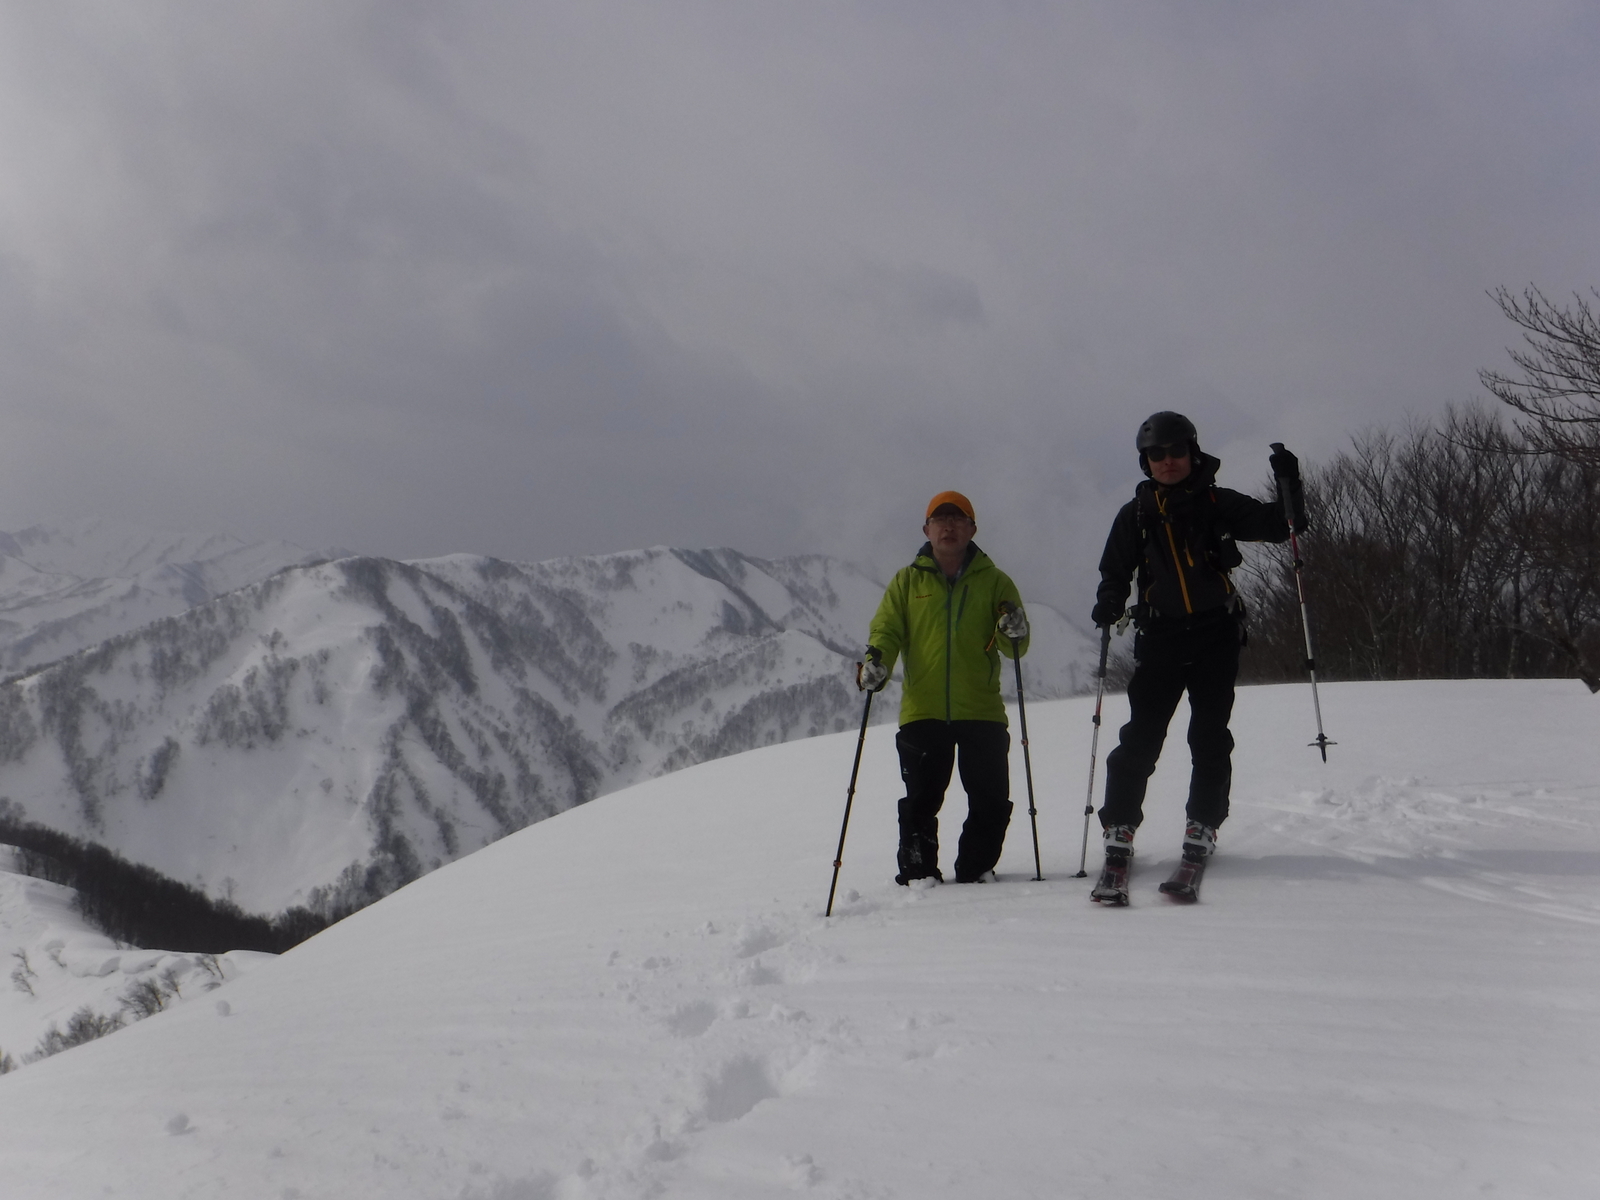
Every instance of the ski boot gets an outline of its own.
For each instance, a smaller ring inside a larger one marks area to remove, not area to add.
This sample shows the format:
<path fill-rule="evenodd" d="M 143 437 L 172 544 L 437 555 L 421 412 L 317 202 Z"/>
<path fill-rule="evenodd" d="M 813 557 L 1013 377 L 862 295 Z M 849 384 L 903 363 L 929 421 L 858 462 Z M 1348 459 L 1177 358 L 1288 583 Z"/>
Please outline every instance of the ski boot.
<path fill-rule="evenodd" d="M 1160 885 L 1160 891 L 1175 900 L 1182 902 L 1196 902 L 1207 861 L 1215 849 L 1216 829 L 1193 820 L 1187 823 L 1180 864 L 1171 877 Z"/>
<path fill-rule="evenodd" d="M 1217 829 L 1190 819 L 1187 824 L 1182 850 L 1184 860 L 1196 860 L 1208 858 L 1215 852 Z"/>
<path fill-rule="evenodd" d="M 1099 879 L 1091 893 L 1091 900 L 1106 906 L 1124 906 L 1128 904 L 1128 881 L 1130 861 L 1133 853 L 1132 843 L 1135 830 L 1132 825 L 1109 826 L 1104 832 L 1105 850 L 1105 864 Z"/>
<path fill-rule="evenodd" d="M 922 837 L 913 837 L 900 846 L 897 857 L 899 870 L 895 878 L 895 883 L 901 886 L 908 886 L 914 881 L 929 879 L 942 883 L 944 878 L 937 864 L 938 850 L 937 843 Z"/>

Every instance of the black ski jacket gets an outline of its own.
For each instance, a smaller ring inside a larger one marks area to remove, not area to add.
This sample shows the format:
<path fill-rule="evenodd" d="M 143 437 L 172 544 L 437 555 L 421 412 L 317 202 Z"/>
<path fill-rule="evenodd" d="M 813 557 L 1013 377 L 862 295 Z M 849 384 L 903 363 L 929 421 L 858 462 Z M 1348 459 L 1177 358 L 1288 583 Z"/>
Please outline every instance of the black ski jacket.
<path fill-rule="evenodd" d="M 1201 453 L 1189 478 L 1169 488 L 1148 479 L 1139 484 L 1134 497 L 1116 515 L 1100 563 L 1101 580 L 1096 599 L 1119 610 L 1126 602 L 1130 585 L 1136 574 L 1138 590 L 1132 613 L 1139 627 L 1185 622 L 1199 614 L 1212 615 L 1238 607 L 1229 572 L 1243 561 L 1235 541 L 1285 542 L 1290 534 L 1282 509 L 1214 483 L 1221 460 Z"/>

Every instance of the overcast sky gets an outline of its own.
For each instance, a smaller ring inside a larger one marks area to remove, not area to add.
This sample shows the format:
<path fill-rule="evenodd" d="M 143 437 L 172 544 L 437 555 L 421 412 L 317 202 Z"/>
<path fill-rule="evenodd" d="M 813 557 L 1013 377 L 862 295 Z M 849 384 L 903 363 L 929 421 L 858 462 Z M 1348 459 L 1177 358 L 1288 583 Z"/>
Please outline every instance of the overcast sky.
<path fill-rule="evenodd" d="M 466 550 L 520 560 L 666 544 L 848 556 L 886 575 L 914 551 L 926 498 L 954 486 L 976 501 L 982 543 L 1030 594 L 1081 614 L 1105 528 L 1139 477 L 1131 440 L 1141 418 L 1161 407 L 1188 413 L 1232 486 L 1256 488 L 1274 439 L 1315 460 L 1346 446 L 1350 433 L 1478 397 L 1477 369 L 1505 366 L 1515 332 L 1485 294 L 1500 284 L 1567 296 L 1600 283 L 1600 8 L 1590 0 L 1064 0 L 835 2 L 292 0 L 258 3 L 0 0 L 0 520 L 6 527 L 89 514 L 412 558 Z"/>

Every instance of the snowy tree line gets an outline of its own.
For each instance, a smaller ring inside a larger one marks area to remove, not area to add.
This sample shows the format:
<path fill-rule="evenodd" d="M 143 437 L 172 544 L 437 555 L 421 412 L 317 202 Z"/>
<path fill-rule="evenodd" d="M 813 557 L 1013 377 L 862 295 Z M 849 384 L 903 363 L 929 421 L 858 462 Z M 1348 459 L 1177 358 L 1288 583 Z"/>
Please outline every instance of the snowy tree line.
<path fill-rule="evenodd" d="M 194 957 L 170 962 L 164 968 L 129 980 L 117 1000 L 117 1011 L 101 1014 L 85 1004 L 68 1016 L 65 1029 L 53 1021 L 33 1049 L 19 1060 L 0 1048 L 0 1075 L 116 1032 L 129 1024 L 166 1010 L 173 1001 L 183 999 L 185 985 L 194 990 L 197 975 L 200 979 L 199 990 L 208 992 L 227 981 L 223 959 L 216 953 L 202 953 Z M 10 976 L 14 989 L 35 997 L 34 981 L 40 979 L 25 949 L 11 955 L 19 963 Z M 49 960 L 57 970 L 67 970 L 59 945 L 49 948 Z"/>
<path fill-rule="evenodd" d="M 1493 298 L 1523 333 L 1524 348 L 1511 351 L 1521 378 L 1483 371 L 1483 384 L 1514 413 L 1509 423 L 1482 407 L 1452 410 L 1434 424 L 1366 431 L 1353 439 L 1352 448 L 1304 474 L 1313 531 L 1301 541 L 1319 675 L 1331 679 L 1576 677 L 1600 691 L 1600 324 L 1582 296 L 1570 308 L 1556 305 L 1534 288 L 1518 296 L 1501 288 Z M 1287 553 L 1271 547 L 1256 551 L 1241 577 L 1253 617 L 1244 673 L 1255 682 L 1303 678 L 1304 646 L 1297 593 Z"/>
<path fill-rule="evenodd" d="M 238 948 L 279 954 L 320 931 L 347 913 L 320 914 L 297 906 L 273 918 L 249 915 L 228 900 L 214 900 L 198 890 L 124 858 L 103 846 L 15 817 L 11 811 L 0 810 L 0 844 L 17 847 L 17 865 L 20 873 L 75 889 L 74 905 L 89 924 L 124 945 L 159 946 L 173 950 L 218 954 Z"/>

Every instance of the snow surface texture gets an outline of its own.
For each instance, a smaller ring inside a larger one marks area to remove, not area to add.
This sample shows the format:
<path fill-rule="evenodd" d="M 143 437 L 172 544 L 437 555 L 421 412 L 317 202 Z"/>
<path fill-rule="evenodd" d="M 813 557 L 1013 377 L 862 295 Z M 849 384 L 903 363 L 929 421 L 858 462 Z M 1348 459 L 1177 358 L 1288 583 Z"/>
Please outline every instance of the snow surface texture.
<path fill-rule="evenodd" d="M 50 662 L 265 578 L 286 567 L 336 556 L 333 552 L 315 552 L 282 541 L 246 542 L 230 536 L 157 531 L 102 519 L 88 519 L 0 533 L 0 675 Z"/>
<path fill-rule="evenodd" d="M 517 829 L 642 778 L 757 746 L 854 727 L 862 705 L 851 674 L 883 587 L 853 567 L 819 556 L 768 562 L 735 552 L 660 549 L 521 565 L 465 555 L 408 563 L 361 557 L 298 568 L 112 640 L 0 688 L 0 794 L 34 821 L 105 844 L 135 861 L 269 916 L 297 903 L 324 912 L 347 910 Z M 1058 613 L 1031 604 L 1035 632 L 1024 685 L 1035 697 L 1062 696 L 1072 690 L 1087 643 Z M 899 693 L 891 689 L 877 706 L 882 720 L 892 719 Z"/>
<path fill-rule="evenodd" d="M 1035 883 L 1025 804 L 1019 804 L 998 883 L 903 889 L 891 884 L 898 777 L 888 728 L 869 732 L 834 918 L 822 918 L 855 732 L 756 751 L 659 778 L 545 821 L 429 876 L 223 988 L 227 1013 L 202 1000 L 0 1079 L 3 1193 L 14 1200 L 413 1197 L 469 1200 L 715 1198 L 1193 1197 L 1197 1200 L 1515 1197 L 1572 1200 L 1600 1195 L 1600 751 L 1594 703 L 1573 681 L 1341 684 L 1323 689 L 1331 762 L 1317 759 L 1305 686 L 1243 689 L 1238 703 L 1236 800 L 1198 906 L 1170 905 L 1155 890 L 1177 858 L 1186 772 L 1180 732 L 1154 780 L 1127 910 L 1092 906 L 1077 871 L 1092 703 L 1082 699 L 1028 707 L 1046 881 Z M 1109 696 L 1103 753 L 1126 709 Z M 946 867 L 962 805 L 947 808 Z"/>

